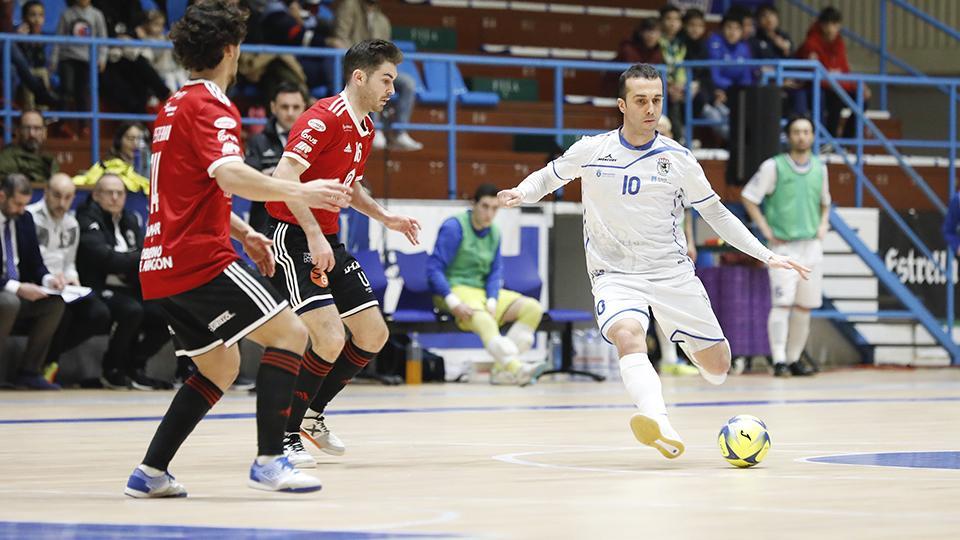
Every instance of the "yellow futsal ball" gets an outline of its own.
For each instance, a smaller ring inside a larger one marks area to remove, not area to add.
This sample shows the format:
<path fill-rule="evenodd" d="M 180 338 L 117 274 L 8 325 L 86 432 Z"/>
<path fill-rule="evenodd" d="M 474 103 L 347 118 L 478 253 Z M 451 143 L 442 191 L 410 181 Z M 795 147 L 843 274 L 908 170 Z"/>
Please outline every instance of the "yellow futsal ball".
<path fill-rule="evenodd" d="M 746 468 L 756 465 L 762 461 L 771 447 L 771 441 L 766 426 L 762 420 L 750 415 L 737 415 L 729 420 L 720 431 L 718 443 L 722 456 L 735 467 Z"/>

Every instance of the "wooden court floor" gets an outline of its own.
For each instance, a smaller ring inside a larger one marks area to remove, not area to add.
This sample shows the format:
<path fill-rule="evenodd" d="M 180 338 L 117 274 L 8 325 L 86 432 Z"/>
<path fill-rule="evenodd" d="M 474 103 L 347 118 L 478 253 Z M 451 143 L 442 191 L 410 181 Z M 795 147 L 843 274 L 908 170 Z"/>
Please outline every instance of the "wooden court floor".
<path fill-rule="evenodd" d="M 480 383 L 393 387 L 354 384 L 335 403 L 327 424 L 348 444 L 346 456 L 320 458 L 324 491 L 309 495 L 266 494 L 245 487 L 245 476 L 255 452 L 254 398 L 241 393 L 228 393 L 191 437 L 170 468 L 191 493 L 187 499 L 147 501 L 125 498 L 121 490 L 173 394 L 71 390 L 56 394 L 0 392 L 0 538 L 476 538 L 907 539 L 960 538 L 960 369 L 911 371 L 847 370 L 807 379 L 782 380 L 760 375 L 734 377 L 716 388 L 697 378 L 664 378 L 664 388 L 674 424 L 687 443 L 687 454 L 672 462 L 634 441 L 626 423 L 633 411 L 619 383 L 544 382 L 528 389 L 493 387 Z M 715 440 L 724 420 L 741 413 L 758 415 L 768 424 L 774 445 L 765 462 L 755 469 L 737 470 L 722 461 Z"/>

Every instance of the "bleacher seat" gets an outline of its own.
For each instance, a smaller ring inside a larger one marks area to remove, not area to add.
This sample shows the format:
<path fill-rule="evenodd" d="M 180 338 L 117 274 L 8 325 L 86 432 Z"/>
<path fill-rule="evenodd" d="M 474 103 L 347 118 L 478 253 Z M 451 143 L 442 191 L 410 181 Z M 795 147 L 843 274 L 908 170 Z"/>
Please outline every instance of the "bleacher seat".
<path fill-rule="evenodd" d="M 442 93 L 428 89 L 421 75 L 420 70 L 416 63 L 412 60 L 404 60 L 398 67 L 398 72 L 409 75 L 414 81 L 416 90 L 417 99 L 419 103 L 428 104 L 438 104 L 446 102 L 446 92 Z M 416 44 L 408 40 L 395 40 L 394 42 L 402 52 L 416 52 Z"/>
<path fill-rule="evenodd" d="M 448 92 L 448 63 L 440 61 L 425 61 L 423 64 L 426 87 L 431 94 L 420 98 L 422 103 L 446 103 Z M 475 92 L 469 91 L 457 66 L 453 64 L 453 91 L 462 105 L 471 106 L 496 106 L 499 102 L 499 96 L 493 92 Z M 429 97 L 440 101 L 426 101 L 423 97 Z"/>
<path fill-rule="evenodd" d="M 539 298 L 542 287 L 542 280 L 539 275 L 536 260 L 530 256 L 522 254 L 517 256 L 503 257 L 504 273 L 504 288 L 511 290 L 532 298 Z M 545 312 L 545 318 L 550 321 L 560 323 L 589 322 L 594 320 L 593 314 L 582 310 L 550 309 Z"/>
<path fill-rule="evenodd" d="M 425 312 L 433 316 L 434 306 L 426 275 L 426 265 L 429 255 L 425 252 L 421 252 L 410 254 L 395 252 L 396 261 L 398 265 L 400 276 L 403 280 L 403 288 L 397 303 L 395 315 L 400 312 L 415 311 Z"/>

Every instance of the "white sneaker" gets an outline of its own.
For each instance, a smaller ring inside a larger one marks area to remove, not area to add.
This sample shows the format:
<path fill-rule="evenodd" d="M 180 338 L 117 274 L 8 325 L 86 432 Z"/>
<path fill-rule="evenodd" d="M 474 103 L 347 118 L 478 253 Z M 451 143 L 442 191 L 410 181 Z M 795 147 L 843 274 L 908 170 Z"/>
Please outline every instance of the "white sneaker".
<path fill-rule="evenodd" d="M 299 493 L 319 491 L 322 487 L 320 480 L 297 470 L 284 456 L 275 456 L 261 466 L 255 459 L 251 467 L 248 482 L 249 487 L 260 490 Z"/>
<path fill-rule="evenodd" d="M 343 442 L 325 426 L 324 416 L 317 414 L 310 416 L 310 410 L 301 423 L 300 434 L 319 449 L 325 453 L 336 456 L 342 456 L 345 452 L 345 446 Z"/>
<path fill-rule="evenodd" d="M 524 363 L 517 359 L 513 359 L 505 362 L 495 361 L 491 371 L 491 384 L 496 385 L 510 385 L 525 386 L 534 383 L 539 376 L 546 370 L 547 364 L 543 362 L 531 363 Z"/>
<path fill-rule="evenodd" d="M 149 475 L 138 466 L 129 477 L 124 492 L 127 496 L 138 498 L 164 498 L 187 497 L 187 492 L 183 486 L 176 481 L 174 477 L 165 471 L 162 475 L 154 477 Z"/>
<path fill-rule="evenodd" d="M 284 455 L 293 466 L 299 469 L 310 468 L 316 468 L 317 462 L 313 456 L 307 452 L 302 443 L 300 433 L 287 433 L 284 437 Z"/>
<path fill-rule="evenodd" d="M 382 131 L 376 131 L 373 142 L 373 148 L 379 150 L 385 149 L 387 145 L 387 141 L 385 136 Z"/>
<path fill-rule="evenodd" d="M 635 414 L 630 421 L 630 426 L 637 440 L 643 444 L 656 448 L 665 458 L 674 459 L 683 454 L 685 447 L 677 432 L 672 427 L 667 419 L 666 415 L 647 416 L 642 414 Z"/>
<path fill-rule="evenodd" d="M 396 150 L 403 151 L 417 151 L 423 149 L 423 144 L 413 139 L 405 130 L 396 136 L 391 147 Z"/>

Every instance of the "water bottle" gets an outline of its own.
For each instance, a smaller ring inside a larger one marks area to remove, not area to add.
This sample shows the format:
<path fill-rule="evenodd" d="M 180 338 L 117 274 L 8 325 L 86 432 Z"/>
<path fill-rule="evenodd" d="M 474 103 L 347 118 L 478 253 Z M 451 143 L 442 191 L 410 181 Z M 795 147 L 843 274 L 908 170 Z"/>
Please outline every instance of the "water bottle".
<path fill-rule="evenodd" d="M 621 375 L 619 361 L 620 363 L 619 354 L 615 346 L 606 344 L 607 362 L 608 369 L 607 372 L 607 380 L 617 381 L 621 380 Z"/>
<path fill-rule="evenodd" d="M 145 170 L 144 164 L 145 152 L 145 147 L 146 145 L 142 137 L 137 142 L 136 146 L 133 153 L 133 165 L 134 171 L 142 176 L 147 176 L 144 174 Z"/>
<path fill-rule="evenodd" d="M 554 369 L 558 370 L 562 368 L 563 358 L 563 350 L 562 341 L 559 335 L 555 333 L 551 333 L 549 351 L 551 362 Z"/>
<path fill-rule="evenodd" d="M 600 337 L 599 332 L 595 329 L 588 330 L 586 341 L 586 348 L 587 370 L 600 375 L 606 376 L 606 359 L 604 355 L 603 347 L 604 343 Z"/>
<path fill-rule="evenodd" d="M 422 383 L 422 348 L 419 339 L 419 333 L 413 332 L 410 337 L 410 341 L 407 345 L 406 350 L 406 384 L 413 385 L 418 385 Z"/>
<path fill-rule="evenodd" d="M 586 341 L 585 332 L 582 330 L 574 330 L 573 335 L 573 343 L 574 355 L 572 365 L 573 369 L 577 371 L 584 371 L 586 368 Z"/>

